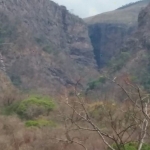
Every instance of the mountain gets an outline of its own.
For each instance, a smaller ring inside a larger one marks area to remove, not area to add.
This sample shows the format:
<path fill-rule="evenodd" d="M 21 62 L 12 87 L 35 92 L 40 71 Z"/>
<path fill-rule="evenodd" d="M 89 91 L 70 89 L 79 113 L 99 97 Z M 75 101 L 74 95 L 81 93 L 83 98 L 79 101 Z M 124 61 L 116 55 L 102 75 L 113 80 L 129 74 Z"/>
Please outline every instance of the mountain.
<path fill-rule="evenodd" d="M 150 3 L 146 8 L 141 11 L 138 17 L 138 26 L 136 32 L 130 37 L 127 40 L 122 47 L 119 52 L 114 58 L 112 61 L 112 64 L 114 65 L 110 66 L 114 69 L 115 74 L 117 72 L 120 74 L 124 74 L 126 73 L 130 75 L 130 77 L 134 82 L 139 84 L 143 86 L 146 90 L 150 91 L 150 75 L 149 77 L 150 71 Z"/>
<path fill-rule="evenodd" d="M 116 10 L 104 13 L 84 19 L 84 20 L 88 25 L 89 30 L 89 34 L 94 50 L 96 60 L 99 67 L 99 68 L 104 67 L 113 56 L 116 55 L 119 50 L 122 46 L 126 39 L 136 30 L 138 22 L 138 16 L 139 12 L 147 6 L 150 1 L 148 0 L 144 0 L 138 2 L 132 3 L 117 9 Z"/>
<path fill-rule="evenodd" d="M 96 74 L 95 67 L 96 69 L 96 64 L 94 58 L 93 49 L 88 34 L 88 30 L 86 25 L 83 20 L 76 16 L 69 13 L 67 9 L 63 6 L 59 6 L 59 5 L 49 0 L 31 0 L 33 1 L 25 0 L 11 0 L 3 1 L 5 0 L 0 0 L 0 55 L 2 59 L 0 66 L 4 73 L 9 76 L 13 84 L 22 89 L 27 91 L 31 90 L 38 90 L 44 92 L 50 92 L 51 94 L 57 92 L 61 89 L 70 85 L 74 85 L 77 79 L 84 77 L 84 81 L 92 76 L 88 72 L 92 72 Z"/>
<path fill-rule="evenodd" d="M 121 83 L 124 87 L 126 84 L 124 83 L 129 83 L 126 85 L 137 85 L 141 87 L 141 89 L 149 92 L 150 90 L 150 4 L 139 13 L 137 27 L 134 33 L 128 37 L 116 54 L 110 59 L 108 64 L 102 69 L 99 71 L 103 74 L 118 83 Z M 104 93 L 107 97 L 112 98 L 114 95 L 115 99 L 119 94 L 119 99 L 117 100 L 121 99 L 122 95 L 123 95 L 121 91 L 117 92 L 116 92 L 118 89 L 118 85 L 117 87 L 110 82 L 109 83 L 105 82 L 102 86 L 100 83 L 100 79 L 97 80 L 92 82 L 91 86 L 94 90 L 93 86 L 97 87 L 95 89 L 100 91 L 101 95 Z"/>

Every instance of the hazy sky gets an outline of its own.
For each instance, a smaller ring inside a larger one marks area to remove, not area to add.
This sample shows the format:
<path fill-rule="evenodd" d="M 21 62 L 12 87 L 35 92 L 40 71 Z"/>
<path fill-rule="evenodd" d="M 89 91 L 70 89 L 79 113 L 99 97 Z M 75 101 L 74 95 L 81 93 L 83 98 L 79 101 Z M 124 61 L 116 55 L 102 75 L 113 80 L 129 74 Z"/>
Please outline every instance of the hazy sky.
<path fill-rule="evenodd" d="M 62 5 L 66 6 L 68 10 L 69 10 L 73 13 L 79 16 L 85 18 L 83 17 L 93 16 L 91 15 L 96 15 L 96 14 L 108 11 L 113 10 L 121 6 L 129 3 L 139 1 L 137 0 L 52 0 L 55 2 L 61 5 Z"/>

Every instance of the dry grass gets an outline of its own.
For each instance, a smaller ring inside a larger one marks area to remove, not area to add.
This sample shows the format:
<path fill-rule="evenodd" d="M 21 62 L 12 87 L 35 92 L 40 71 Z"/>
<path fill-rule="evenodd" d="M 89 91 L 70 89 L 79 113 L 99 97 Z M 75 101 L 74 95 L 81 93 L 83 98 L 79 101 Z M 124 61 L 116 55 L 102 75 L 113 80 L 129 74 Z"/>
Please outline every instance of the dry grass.
<path fill-rule="evenodd" d="M 77 111 L 79 111 L 81 115 L 85 115 L 81 106 L 80 107 L 79 99 L 75 96 L 67 97 L 69 93 L 65 93 L 67 94 L 59 99 L 63 99 L 60 101 L 57 100 L 58 107 L 47 116 L 40 116 L 41 118 L 45 118 L 53 121 L 57 123 L 57 127 L 48 127 L 44 126 L 40 127 L 26 127 L 24 123 L 27 120 L 20 120 L 16 115 L 8 116 L 4 116 L 0 115 L 0 150 L 84 150 L 83 146 L 72 142 L 68 140 L 68 137 L 86 146 L 87 150 L 107 150 L 107 148 L 103 141 L 100 137 L 97 132 L 93 131 L 86 130 L 86 131 L 76 128 L 76 125 L 69 120 L 65 120 L 72 116 L 74 121 L 76 121 L 81 126 L 85 128 L 91 128 L 91 125 L 85 121 L 81 120 L 79 116 L 73 116 L 73 112 L 66 104 L 67 98 L 68 98 L 68 103 L 75 107 Z M 130 110 L 132 114 L 133 107 L 131 103 L 127 101 L 127 102 L 122 103 L 115 101 L 103 101 L 93 102 L 89 100 L 84 102 L 85 104 L 90 116 L 91 120 L 104 132 L 112 136 L 116 136 L 112 127 L 112 122 L 115 130 L 119 132 L 129 125 L 134 124 L 134 120 L 130 116 Z M 138 136 L 140 129 L 137 127 L 135 133 L 131 136 L 130 140 L 134 141 Z M 15 96 L 15 92 L 10 93 L 5 95 L 4 98 L 7 99 L 7 95 L 11 97 L 16 100 Z M 134 116 L 140 118 L 140 113 L 135 111 Z M 128 137 L 128 133 L 125 133 L 123 140 Z M 106 138 L 109 143 L 113 144 L 112 140 Z M 135 99 L 138 97 L 134 94 L 133 97 Z M 128 130 L 129 134 L 133 129 Z M 148 134 L 150 131 L 149 126 L 148 128 Z M 148 143 L 150 140 L 146 139 Z M 6 105 L 2 103 L 4 107 Z M 127 89 L 131 92 L 131 90 Z"/>
<path fill-rule="evenodd" d="M 60 127 L 56 129 L 42 128 L 41 129 L 37 128 L 26 128 L 21 120 L 14 116 L 8 117 L 0 116 L 0 149 L 3 150 L 53 150 L 74 150 L 79 149 L 77 150 L 82 150 L 84 149 L 80 146 L 76 144 L 69 143 L 57 140 L 56 138 L 64 139 L 66 138 L 63 133 L 64 133 L 64 128 Z M 79 133 L 81 132 L 77 132 L 70 136 L 76 137 L 80 137 L 80 138 L 87 147 L 91 150 L 98 150 L 101 146 L 101 148 L 104 147 L 101 140 L 100 141 L 97 135 L 93 133 L 87 132 Z"/>

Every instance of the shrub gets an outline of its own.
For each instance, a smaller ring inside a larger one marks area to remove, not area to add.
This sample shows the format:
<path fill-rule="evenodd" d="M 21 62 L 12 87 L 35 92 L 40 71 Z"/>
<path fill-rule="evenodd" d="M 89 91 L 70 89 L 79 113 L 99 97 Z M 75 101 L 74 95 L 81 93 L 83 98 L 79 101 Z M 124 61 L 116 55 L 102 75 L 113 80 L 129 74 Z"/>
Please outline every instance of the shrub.
<path fill-rule="evenodd" d="M 116 57 L 118 58 L 113 58 L 109 63 L 110 66 L 114 72 L 119 71 L 121 68 L 122 70 L 122 68 L 130 57 L 130 53 L 128 52 L 122 52 Z"/>
<path fill-rule="evenodd" d="M 55 122 L 43 119 L 38 119 L 40 120 L 30 120 L 25 122 L 25 126 L 28 127 L 44 127 L 42 126 L 51 127 L 56 127 L 56 123 Z"/>
<path fill-rule="evenodd" d="M 39 116 L 41 114 L 47 113 L 47 114 L 52 110 L 54 109 L 55 105 L 53 101 L 48 97 L 36 96 L 32 96 L 27 99 L 22 101 L 17 109 L 17 111 L 16 111 L 18 115 L 24 118 L 33 118 Z"/>
<path fill-rule="evenodd" d="M 49 54 L 53 54 L 54 56 L 58 56 L 59 52 L 59 50 L 53 45 L 55 44 L 49 43 L 47 44 L 42 47 L 43 51 L 44 51 Z"/>
<path fill-rule="evenodd" d="M 54 103 L 49 97 L 37 96 L 30 96 L 30 97 L 20 102 L 15 103 L 5 109 L 6 114 L 10 115 L 11 114 L 15 113 L 19 115 L 21 118 L 26 119 L 32 119 L 39 116 L 40 115 L 48 115 L 50 111 L 51 111 L 55 108 L 55 104 Z"/>
<path fill-rule="evenodd" d="M 108 110 L 114 113 L 115 112 L 117 107 L 118 107 L 116 103 L 112 101 L 99 101 L 101 102 L 96 102 L 89 105 L 88 110 L 91 117 L 95 119 L 95 120 L 99 122 L 101 121 L 101 126 L 102 124 L 102 120 L 105 119 L 106 115 L 108 115 Z"/>
<path fill-rule="evenodd" d="M 3 113 L 6 115 L 11 115 L 16 114 L 16 111 L 19 105 L 19 102 L 16 102 L 8 106 L 3 109 Z"/>
<path fill-rule="evenodd" d="M 22 83 L 20 76 L 18 75 L 13 74 L 13 75 L 10 76 L 10 78 L 12 82 L 15 86 L 19 87 Z"/>
<path fill-rule="evenodd" d="M 52 53 L 53 51 L 52 47 L 49 45 L 43 47 L 43 51 L 47 52 L 48 53 Z"/>
<path fill-rule="evenodd" d="M 125 149 L 126 150 L 137 150 L 138 148 L 138 143 L 134 142 L 129 142 L 131 143 L 127 143 L 124 145 Z M 141 150 L 150 150 L 150 144 L 148 144 L 144 143 Z M 115 143 L 113 146 L 113 147 L 115 150 L 119 150 L 118 149 L 116 145 Z M 121 150 L 124 150 L 123 146 L 121 145 L 119 146 Z M 108 148 L 108 150 L 109 150 L 109 149 Z"/>
<path fill-rule="evenodd" d="M 35 37 L 35 40 L 40 46 L 43 42 L 44 44 L 44 42 L 43 38 L 41 38 L 37 37 L 36 39 Z"/>
<path fill-rule="evenodd" d="M 106 78 L 102 76 L 100 77 L 96 80 L 89 82 L 88 85 L 87 92 L 89 90 L 93 90 L 101 84 L 105 84 L 106 80 Z"/>
<path fill-rule="evenodd" d="M 45 37 L 44 38 L 42 34 L 40 37 L 35 38 L 35 40 L 37 43 L 42 49 L 44 51 L 47 53 L 51 54 L 56 55 L 59 53 L 58 49 L 57 49 L 55 44 L 51 42 L 46 40 Z"/>

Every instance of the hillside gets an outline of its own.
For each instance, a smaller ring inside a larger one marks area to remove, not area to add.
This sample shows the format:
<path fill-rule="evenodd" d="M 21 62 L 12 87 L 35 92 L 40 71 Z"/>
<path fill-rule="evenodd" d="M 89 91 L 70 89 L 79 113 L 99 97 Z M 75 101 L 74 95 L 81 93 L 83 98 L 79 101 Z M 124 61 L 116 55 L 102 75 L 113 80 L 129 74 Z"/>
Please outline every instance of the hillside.
<path fill-rule="evenodd" d="M 125 42 L 123 43 L 121 47 L 116 54 L 112 56 L 112 57 L 109 61 L 108 59 L 108 64 L 102 69 L 100 71 L 104 76 L 108 77 L 117 83 L 125 85 L 127 84 L 137 87 L 137 85 L 142 89 L 140 90 L 150 91 L 150 75 L 149 77 L 150 71 L 150 3 L 148 6 L 139 13 L 138 20 L 137 28 L 133 34 L 127 38 Z M 99 96 L 100 96 L 104 95 L 106 99 L 110 99 L 111 98 L 120 100 L 123 96 L 122 92 L 115 92 L 118 91 L 118 87 L 116 87 L 111 83 L 113 82 L 101 82 L 100 79 L 96 79 L 96 80 L 90 83 L 89 89 L 93 89 L 91 91 L 100 93 Z M 120 95 L 119 97 L 118 99 L 118 95 Z"/>
<path fill-rule="evenodd" d="M 20 88 L 24 90 L 38 90 L 43 92 L 47 92 L 54 93 L 62 88 L 75 84 L 75 83 L 78 78 L 86 76 L 85 80 L 88 79 L 88 74 L 89 70 L 93 70 L 94 75 L 94 69 L 96 65 L 94 58 L 92 45 L 88 36 L 88 31 L 87 27 L 83 21 L 79 18 L 69 13 L 67 9 L 63 6 L 60 6 L 53 2 L 48 0 L 34 0 L 30 1 L 26 0 L 21 1 L 11 0 L 4 1 L 0 0 L 0 52 L 2 56 L 3 61 L 1 65 L 2 70 L 9 76 L 13 84 Z"/>
<path fill-rule="evenodd" d="M 150 17 L 150 3 L 146 8 L 141 11 L 138 18 L 138 27 L 135 33 L 130 37 L 127 40 L 120 50 L 118 54 L 112 59 L 111 67 L 113 68 L 115 73 L 120 74 L 128 73 L 134 82 L 139 84 L 142 85 L 148 92 L 150 89 L 150 80 L 149 76 L 150 70 L 149 66 L 150 62 Z"/>
<path fill-rule="evenodd" d="M 89 35 L 91 39 L 93 47 L 94 47 L 94 51 L 98 66 L 100 68 L 106 65 L 110 59 L 111 58 L 117 53 L 122 46 L 126 38 L 130 36 L 136 29 L 137 25 L 138 15 L 141 10 L 148 5 L 149 1 L 150 0 L 144 0 L 138 2 L 127 5 L 116 10 L 104 13 L 84 19 L 84 21 L 88 24 L 89 30 Z"/>
<path fill-rule="evenodd" d="M 83 20 L 75 16 L 70 14 L 64 6 L 60 6 L 49 0 L 0 0 L 0 100 L 0 150 L 150 150 L 150 83 L 150 4 L 141 10 L 137 18 L 137 23 L 130 27 L 126 24 L 113 24 L 101 23 L 97 25 L 89 26 L 89 31 L 92 43 L 90 41 L 87 27 Z M 121 7 L 115 11 L 126 9 L 143 2 L 138 2 Z M 100 68 L 97 73 L 97 69 L 92 46 L 93 45 L 96 58 Z M 98 49 L 107 47 L 109 51 L 105 54 L 106 49 Z"/>
<path fill-rule="evenodd" d="M 104 23 L 108 23 L 113 24 L 111 23 L 118 24 L 124 24 L 129 26 L 133 26 L 137 23 L 137 19 L 138 15 L 141 10 L 142 9 L 146 6 L 147 6 L 150 1 L 148 0 L 143 0 L 138 2 L 137 2 L 124 6 L 126 7 L 121 7 L 113 11 L 108 12 L 96 15 L 97 16 L 92 16 L 84 19 L 86 23 L 87 22 L 89 24 Z"/>

